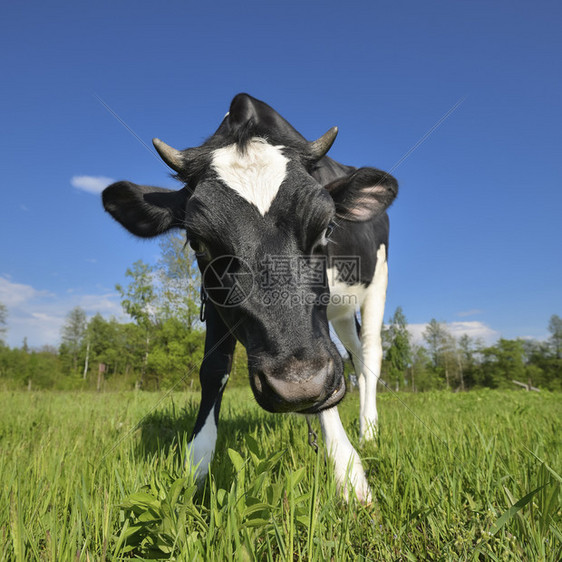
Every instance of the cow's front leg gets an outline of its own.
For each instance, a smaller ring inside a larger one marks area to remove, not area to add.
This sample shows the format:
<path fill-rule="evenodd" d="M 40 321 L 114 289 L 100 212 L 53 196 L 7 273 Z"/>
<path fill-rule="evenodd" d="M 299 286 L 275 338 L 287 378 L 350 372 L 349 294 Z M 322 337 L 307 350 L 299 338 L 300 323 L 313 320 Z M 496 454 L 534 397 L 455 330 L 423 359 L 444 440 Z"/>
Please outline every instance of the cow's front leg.
<path fill-rule="evenodd" d="M 349 498 L 349 490 L 353 490 L 358 500 L 367 504 L 372 502 L 372 496 L 359 455 L 351 443 L 343 427 L 337 408 L 337 406 L 323 411 L 318 414 L 324 439 L 328 454 L 334 465 L 335 478 L 338 488 L 343 494 L 346 500 Z"/>
<path fill-rule="evenodd" d="M 217 437 L 217 430 L 220 408 L 223 392 L 229 377 L 236 340 L 222 321 L 211 302 L 207 303 L 205 348 L 204 357 L 200 370 L 201 401 L 199 410 L 189 447 L 186 462 L 186 468 L 196 470 L 197 480 L 202 481 L 207 475 L 214 451 Z"/>
<path fill-rule="evenodd" d="M 362 363 L 359 376 L 364 378 L 359 385 L 361 394 L 360 429 L 361 439 L 367 441 L 374 439 L 377 429 L 378 417 L 376 401 L 377 385 L 381 372 L 381 366 L 383 354 L 381 332 L 383 321 L 388 279 L 388 270 L 385 245 L 381 245 L 377 252 L 377 262 L 373 280 L 367 289 L 367 293 L 361 309 L 362 324 L 361 329 Z"/>

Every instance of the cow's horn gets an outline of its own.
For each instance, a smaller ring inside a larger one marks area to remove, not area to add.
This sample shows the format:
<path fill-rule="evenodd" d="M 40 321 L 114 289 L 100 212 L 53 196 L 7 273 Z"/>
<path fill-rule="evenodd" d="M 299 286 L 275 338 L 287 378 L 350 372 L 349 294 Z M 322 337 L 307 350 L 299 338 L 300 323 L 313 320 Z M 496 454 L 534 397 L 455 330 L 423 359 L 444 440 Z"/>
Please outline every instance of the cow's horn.
<path fill-rule="evenodd" d="M 152 141 L 155 148 L 160 156 L 167 165 L 171 168 L 177 172 L 181 171 L 184 165 L 184 163 L 181 152 L 173 148 L 157 138 L 154 138 Z"/>
<path fill-rule="evenodd" d="M 308 150 L 310 154 L 313 158 L 318 159 L 324 156 L 328 152 L 336 138 L 338 131 L 338 127 L 334 126 L 318 139 L 314 141 L 308 143 Z"/>

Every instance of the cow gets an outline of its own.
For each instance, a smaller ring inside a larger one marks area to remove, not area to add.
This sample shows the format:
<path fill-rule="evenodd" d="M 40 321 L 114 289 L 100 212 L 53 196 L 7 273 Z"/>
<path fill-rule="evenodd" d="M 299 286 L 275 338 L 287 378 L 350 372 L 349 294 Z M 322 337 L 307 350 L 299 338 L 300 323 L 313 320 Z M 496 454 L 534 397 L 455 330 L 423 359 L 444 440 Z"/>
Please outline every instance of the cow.
<path fill-rule="evenodd" d="M 370 503 L 372 496 L 360 458 L 345 432 L 336 407 L 346 393 L 342 357 L 330 334 L 329 322 L 352 359 L 360 393 L 360 441 L 373 440 L 377 429 L 376 394 L 382 359 L 381 331 L 387 287 L 389 220 L 386 212 L 398 193 L 398 182 L 389 174 L 375 168 L 346 166 L 326 156 L 338 133 L 336 126 L 311 143 L 269 105 L 244 93 L 236 95 L 216 132 L 200 146 L 178 151 L 155 137 L 153 146 L 184 187 L 174 190 L 119 181 L 104 189 L 102 197 L 105 210 L 130 232 L 139 237 L 154 237 L 173 229 L 183 229 L 201 270 L 206 329 L 204 358 L 200 367 L 201 401 L 190 444 L 188 461 L 201 479 L 207 475 L 215 447 L 221 400 L 229 375 L 236 341 L 240 341 L 247 351 L 250 386 L 259 405 L 272 413 L 292 412 L 318 416 L 328 456 L 333 461 L 335 480 L 346 499 L 351 491 L 361 502 Z"/>

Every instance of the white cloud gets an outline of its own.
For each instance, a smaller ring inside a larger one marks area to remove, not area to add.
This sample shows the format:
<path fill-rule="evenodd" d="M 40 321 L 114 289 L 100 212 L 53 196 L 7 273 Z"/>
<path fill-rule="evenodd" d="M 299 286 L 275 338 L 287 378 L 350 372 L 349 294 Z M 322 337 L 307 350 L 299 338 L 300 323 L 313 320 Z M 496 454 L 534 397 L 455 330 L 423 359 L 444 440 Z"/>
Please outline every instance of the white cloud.
<path fill-rule="evenodd" d="M 118 302 L 116 293 L 105 293 L 107 294 L 83 295 L 77 295 L 76 300 L 77 304 L 73 306 L 79 306 L 85 310 L 89 314 L 94 314 L 98 312 L 105 316 L 120 316 L 123 312 L 120 303 Z"/>
<path fill-rule="evenodd" d="M 413 343 L 417 345 L 422 345 L 424 342 L 423 337 L 423 333 L 427 326 L 426 322 L 423 324 L 408 324 L 408 330 L 411 336 Z"/>
<path fill-rule="evenodd" d="M 500 336 L 500 334 L 482 322 L 478 321 L 468 321 L 466 322 L 452 322 L 447 324 L 448 329 L 454 337 L 458 339 L 465 334 L 474 339 L 481 339 L 487 344 L 493 344 Z"/>
<path fill-rule="evenodd" d="M 60 341 L 60 332 L 69 311 L 76 306 L 83 308 L 89 317 L 98 312 L 106 317 L 114 316 L 125 319 L 116 293 L 105 291 L 99 294 L 81 294 L 75 291 L 67 292 L 62 295 L 57 295 L 48 291 L 37 289 L 29 285 L 14 282 L 5 276 L 0 278 L 0 301 L 8 307 L 7 329 L 7 343 L 12 346 L 20 346 L 25 336 L 32 347 L 39 347 L 45 345 L 58 345 Z"/>
<path fill-rule="evenodd" d="M 544 333 L 540 334 L 540 333 L 537 335 L 527 335 L 519 336 L 518 339 L 526 340 L 529 341 L 533 341 L 546 342 L 551 336 L 552 335 L 548 333 Z"/>
<path fill-rule="evenodd" d="M 479 309 L 470 309 L 472 310 L 462 311 L 457 313 L 457 316 L 461 317 L 465 317 L 478 315 L 483 313 L 483 311 Z"/>
<path fill-rule="evenodd" d="M 11 282 L 7 277 L 0 277 L 0 301 L 9 308 L 25 302 L 31 301 L 36 298 L 49 295 L 49 291 L 39 291 L 28 285 Z"/>
<path fill-rule="evenodd" d="M 71 185 L 76 188 L 83 191 L 94 194 L 99 194 L 109 185 L 115 181 L 111 178 L 103 176 L 90 176 L 84 175 L 82 176 L 73 176 L 70 181 Z"/>
<path fill-rule="evenodd" d="M 491 345 L 500 337 L 500 333 L 494 330 L 481 321 L 466 321 L 464 322 L 450 322 L 446 324 L 449 333 L 457 339 L 465 334 L 474 339 L 480 339 L 487 345 Z M 424 344 L 423 333 L 427 327 L 427 323 L 422 324 L 409 324 L 408 329 L 412 337 L 413 342 L 418 345 Z"/>

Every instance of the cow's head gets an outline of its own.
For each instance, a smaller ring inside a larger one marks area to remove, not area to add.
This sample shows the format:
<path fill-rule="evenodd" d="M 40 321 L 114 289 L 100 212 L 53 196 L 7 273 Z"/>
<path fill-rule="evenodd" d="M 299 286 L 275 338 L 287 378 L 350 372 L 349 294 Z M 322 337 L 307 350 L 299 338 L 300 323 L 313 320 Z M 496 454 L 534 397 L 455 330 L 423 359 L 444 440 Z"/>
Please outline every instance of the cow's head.
<path fill-rule="evenodd" d="M 156 138 L 153 142 L 158 152 L 185 185 L 181 190 L 175 191 L 122 181 L 109 186 L 103 193 L 103 203 L 106 210 L 129 231 L 140 237 L 153 237 L 174 228 L 184 229 L 202 272 L 204 288 L 226 325 L 247 350 L 251 385 L 258 404 L 273 412 L 296 411 L 313 413 L 337 404 L 345 393 L 342 360 L 330 337 L 326 311 L 329 288 L 317 275 L 326 268 L 322 256 L 335 221 L 367 220 L 384 211 L 395 196 L 396 186 L 393 178 L 382 180 L 380 172 L 371 169 L 349 170 L 349 174 L 324 186 L 319 162 L 330 162 L 326 155 L 338 132 L 335 127 L 315 142 L 308 142 L 286 121 L 269 106 L 245 94 L 234 97 L 229 112 L 214 135 L 200 147 L 177 151 Z"/>

